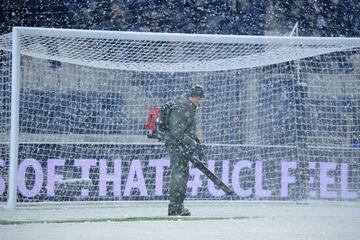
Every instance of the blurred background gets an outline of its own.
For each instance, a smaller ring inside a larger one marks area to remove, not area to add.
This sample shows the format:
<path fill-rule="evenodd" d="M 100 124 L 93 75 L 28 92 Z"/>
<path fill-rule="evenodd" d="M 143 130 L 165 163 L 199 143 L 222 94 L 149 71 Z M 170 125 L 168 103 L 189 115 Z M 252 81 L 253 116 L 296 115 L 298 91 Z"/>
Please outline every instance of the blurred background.
<path fill-rule="evenodd" d="M 358 0 L 289 0 L 285 1 L 267 0 L 168 0 L 46 0 L 1 0 L 0 9 L 0 34 L 11 32 L 12 26 L 26 26 L 106 30 L 166 32 L 221 34 L 250 35 L 288 35 L 297 21 L 299 24 L 299 36 L 344 36 L 349 37 L 360 36 L 360 5 Z"/>

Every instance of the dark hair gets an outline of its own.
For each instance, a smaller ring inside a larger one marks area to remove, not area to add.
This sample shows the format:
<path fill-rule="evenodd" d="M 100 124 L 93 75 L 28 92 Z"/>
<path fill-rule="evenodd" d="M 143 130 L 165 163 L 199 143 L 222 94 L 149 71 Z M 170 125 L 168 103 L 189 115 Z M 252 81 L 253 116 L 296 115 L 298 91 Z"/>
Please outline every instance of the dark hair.
<path fill-rule="evenodd" d="M 196 85 L 192 87 L 191 88 L 188 93 L 187 96 L 190 97 L 196 97 L 205 98 L 204 90 L 202 86 L 198 85 Z"/>

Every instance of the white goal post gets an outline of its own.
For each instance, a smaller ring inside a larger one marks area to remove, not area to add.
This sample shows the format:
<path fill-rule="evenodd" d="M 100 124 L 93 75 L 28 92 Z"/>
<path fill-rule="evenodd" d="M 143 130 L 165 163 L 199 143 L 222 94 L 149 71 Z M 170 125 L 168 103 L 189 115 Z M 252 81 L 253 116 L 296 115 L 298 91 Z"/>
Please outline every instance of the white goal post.
<path fill-rule="evenodd" d="M 169 160 L 163 144 L 146 138 L 144 127 L 149 109 L 182 94 L 193 84 L 202 84 L 206 92 L 206 102 L 198 110 L 198 133 L 206 147 L 206 165 L 232 187 L 236 195 L 230 198 L 205 178 L 201 172 L 191 167 L 187 199 L 218 200 L 264 199 L 269 200 L 305 200 L 309 199 L 360 200 L 360 38 L 289 37 L 213 35 L 125 32 L 14 27 L 12 33 L 0 36 L 0 192 L 0 202 L 6 203 L 9 209 L 14 209 L 17 202 L 88 201 L 166 200 L 169 180 Z"/>

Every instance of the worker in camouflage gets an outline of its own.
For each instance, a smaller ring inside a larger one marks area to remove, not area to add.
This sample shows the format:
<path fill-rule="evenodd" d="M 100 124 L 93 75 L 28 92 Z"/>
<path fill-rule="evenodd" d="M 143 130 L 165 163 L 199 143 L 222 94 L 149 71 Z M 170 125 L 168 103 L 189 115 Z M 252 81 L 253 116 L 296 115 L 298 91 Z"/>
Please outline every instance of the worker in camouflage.
<path fill-rule="evenodd" d="M 166 148 L 170 156 L 170 166 L 171 170 L 170 181 L 169 198 L 170 202 L 168 208 L 168 216 L 190 216 L 190 211 L 184 207 L 184 202 L 186 195 L 187 183 L 189 176 L 189 160 L 195 154 L 198 156 L 203 155 L 202 146 L 199 139 L 196 134 L 196 123 L 195 119 L 196 115 L 196 110 L 204 100 L 204 91 L 202 87 L 198 85 L 192 87 L 188 93 L 175 100 L 173 107 L 169 115 L 169 126 L 168 137 L 165 143 Z"/>

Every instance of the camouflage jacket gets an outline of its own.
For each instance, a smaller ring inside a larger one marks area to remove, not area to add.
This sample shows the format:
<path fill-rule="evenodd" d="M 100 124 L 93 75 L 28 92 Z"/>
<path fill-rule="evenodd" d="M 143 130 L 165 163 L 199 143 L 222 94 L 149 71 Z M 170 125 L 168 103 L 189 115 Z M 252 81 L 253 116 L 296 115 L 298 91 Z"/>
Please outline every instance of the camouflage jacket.
<path fill-rule="evenodd" d="M 186 96 L 180 96 L 174 103 L 174 107 L 170 113 L 169 120 L 169 134 L 168 138 L 165 142 L 166 147 L 171 151 L 175 151 L 178 153 L 185 155 L 192 154 L 196 146 L 200 142 L 196 134 L 196 122 L 195 118 L 196 114 L 196 106 L 191 103 Z"/>

